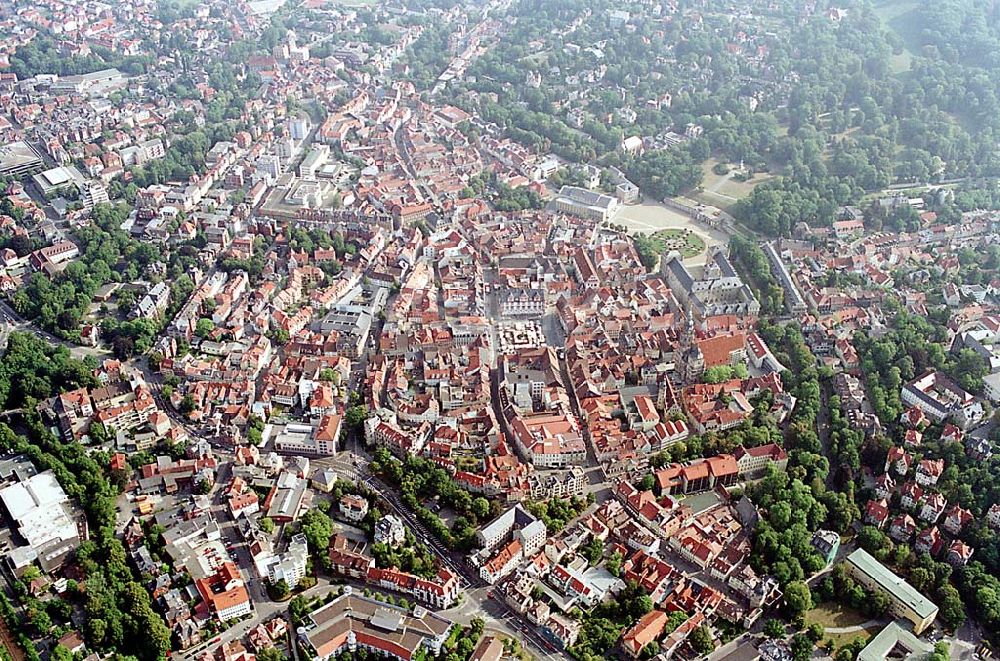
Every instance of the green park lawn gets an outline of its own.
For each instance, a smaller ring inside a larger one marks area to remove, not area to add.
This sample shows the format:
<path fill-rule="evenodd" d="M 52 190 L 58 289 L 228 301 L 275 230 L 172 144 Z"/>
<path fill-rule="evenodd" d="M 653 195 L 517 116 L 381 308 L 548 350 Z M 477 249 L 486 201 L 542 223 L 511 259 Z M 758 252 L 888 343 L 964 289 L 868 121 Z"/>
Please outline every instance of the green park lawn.
<path fill-rule="evenodd" d="M 680 252 L 684 258 L 694 257 L 699 255 L 705 251 L 706 245 L 703 239 L 691 231 L 682 229 L 663 229 L 652 234 L 650 238 L 658 244 L 658 253 L 676 250 Z"/>

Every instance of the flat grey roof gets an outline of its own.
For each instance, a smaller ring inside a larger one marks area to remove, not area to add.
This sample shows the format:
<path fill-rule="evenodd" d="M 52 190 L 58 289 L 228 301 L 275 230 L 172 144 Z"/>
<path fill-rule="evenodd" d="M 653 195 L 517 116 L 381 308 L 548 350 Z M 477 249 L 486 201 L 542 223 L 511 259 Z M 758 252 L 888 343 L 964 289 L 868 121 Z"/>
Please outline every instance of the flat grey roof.
<path fill-rule="evenodd" d="M 929 658 L 934 648 L 931 644 L 920 640 L 905 626 L 897 622 L 892 622 L 873 638 L 859 654 L 858 661 L 883 661 L 893 654 L 893 658 L 904 658 L 908 661 L 915 661 Z M 897 656 L 900 648 L 906 651 L 906 656 Z"/>
<path fill-rule="evenodd" d="M 883 589 L 899 601 L 907 606 L 923 619 L 935 615 L 939 608 L 904 580 L 886 567 L 863 549 L 857 549 L 846 558 L 850 564 L 873 580 Z"/>
<path fill-rule="evenodd" d="M 0 148 L 0 170 L 5 170 L 12 169 L 26 165 L 37 164 L 41 164 L 42 161 L 40 156 L 33 146 L 24 141 L 16 141 L 5 144 Z"/>

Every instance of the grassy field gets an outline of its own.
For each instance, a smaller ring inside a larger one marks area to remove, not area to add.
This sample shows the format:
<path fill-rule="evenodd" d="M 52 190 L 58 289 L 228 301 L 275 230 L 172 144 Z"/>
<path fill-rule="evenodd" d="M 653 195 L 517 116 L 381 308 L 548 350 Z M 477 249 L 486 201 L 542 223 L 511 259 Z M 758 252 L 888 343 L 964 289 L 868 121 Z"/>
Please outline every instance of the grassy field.
<path fill-rule="evenodd" d="M 916 21 L 916 10 L 921 6 L 919 2 L 912 0 L 882 0 L 875 5 L 875 13 L 883 23 L 899 34 L 906 46 L 902 53 L 892 55 L 890 62 L 890 68 L 895 73 L 904 73 L 910 70 L 913 56 L 920 49 L 919 27 Z"/>
<path fill-rule="evenodd" d="M 874 628 L 863 630 L 858 632 L 843 634 L 831 634 L 825 635 L 823 641 L 819 644 L 823 645 L 828 641 L 833 641 L 834 649 L 834 654 L 842 647 L 853 642 L 856 638 L 861 638 L 866 642 L 870 640 L 879 631 L 880 627 L 872 627 Z"/>
<path fill-rule="evenodd" d="M 860 625 L 868 620 L 864 615 L 854 610 L 832 602 L 823 602 L 805 614 L 806 624 L 818 623 L 825 628 L 840 628 Z"/>
<path fill-rule="evenodd" d="M 830 602 L 823 602 L 805 614 L 806 624 L 818 623 L 826 629 L 852 627 L 860 625 L 866 622 L 868 618 L 859 612 L 836 603 Z M 829 640 L 833 641 L 835 651 L 860 637 L 866 641 L 873 637 L 881 627 L 876 626 L 871 628 L 845 633 L 828 633 L 824 635 L 824 642 Z"/>
<path fill-rule="evenodd" d="M 714 158 L 710 158 L 702 164 L 703 179 L 700 189 L 690 195 L 701 203 L 712 205 L 728 211 L 733 204 L 750 194 L 756 186 L 770 179 L 775 175 L 768 173 L 757 173 L 749 180 L 744 182 L 735 180 L 730 174 L 722 175 L 717 174 L 712 170 L 720 161 Z M 738 164 L 729 164 L 731 170 L 737 169 Z"/>

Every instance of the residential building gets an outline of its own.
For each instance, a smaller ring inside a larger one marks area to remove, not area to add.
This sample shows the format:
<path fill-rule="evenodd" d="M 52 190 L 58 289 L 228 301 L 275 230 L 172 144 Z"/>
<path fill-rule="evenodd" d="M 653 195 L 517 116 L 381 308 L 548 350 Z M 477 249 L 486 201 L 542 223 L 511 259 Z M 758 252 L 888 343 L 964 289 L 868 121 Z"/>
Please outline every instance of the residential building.
<path fill-rule="evenodd" d="M 369 505 L 367 499 L 353 494 L 346 494 L 341 497 L 338 506 L 338 511 L 343 518 L 353 523 L 358 523 L 362 521 L 368 513 Z"/>
<path fill-rule="evenodd" d="M 294 589 L 306 575 L 309 554 L 305 535 L 299 534 L 294 536 L 288 546 L 286 551 L 273 557 L 273 561 L 269 563 L 266 577 L 273 584 L 283 579 L 290 588 Z"/>
<path fill-rule="evenodd" d="M 209 576 L 195 580 L 195 587 L 211 613 L 221 622 L 224 622 L 247 615 L 251 612 L 251 604 L 250 597 L 238 568 L 234 563 L 226 561 L 220 565 L 215 573 Z"/>
<path fill-rule="evenodd" d="M 406 529 L 401 519 L 394 515 L 390 514 L 384 516 L 376 522 L 374 532 L 374 539 L 375 543 L 382 543 L 391 546 L 395 546 L 400 544 L 405 540 L 406 534 Z"/>
<path fill-rule="evenodd" d="M 840 548 L 840 535 L 834 531 L 821 529 L 816 531 L 812 537 L 811 544 L 824 558 L 827 565 L 832 564 L 836 558 Z"/>

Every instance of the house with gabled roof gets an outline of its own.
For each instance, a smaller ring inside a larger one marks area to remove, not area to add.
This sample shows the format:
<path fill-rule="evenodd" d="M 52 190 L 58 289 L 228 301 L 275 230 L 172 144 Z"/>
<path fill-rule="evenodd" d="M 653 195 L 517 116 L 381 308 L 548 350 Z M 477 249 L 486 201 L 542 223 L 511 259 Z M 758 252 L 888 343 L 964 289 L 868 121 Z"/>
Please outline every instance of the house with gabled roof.
<path fill-rule="evenodd" d="M 918 463 L 915 477 L 918 484 L 925 487 L 935 485 L 944 471 L 945 463 L 943 459 L 932 460 L 930 459 L 923 459 Z"/>
<path fill-rule="evenodd" d="M 932 556 L 936 556 L 940 552 L 944 545 L 944 540 L 937 526 L 931 526 L 918 534 L 914 544 L 915 550 L 919 553 L 928 553 Z"/>
<path fill-rule="evenodd" d="M 902 448 L 898 446 L 892 446 L 888 452 L 884 470 L 885 473 L 889 473 L 890 469 L 900 476 L 905 476 L 909 471 L 912 461 L 911 456 Z"/>
<path fill-rule="evenodd" d="M 936 523 L 943 514 L 947 505 L 947 501 L 943 495 L 939 493 L 932 493 L 926 497 L 921 505 L 919 515 L 920 519 L 929 523 Z"/>
<path fill-rule="evenodd" d="M 946 561 L 954 567 L 966 565 L 972 558 L 974 551 L 972 547 L 960 540 L 954 540 L 948 547 L 945 557 Z"/>
<path fill-rule="evenodd" d="M 917 508 L 922 501 L 924 496 L 924 489 L 914 482 L 910 481 L 903 485 L 901 489 L 901 498 L 900 503 L 903 508 L 908 509 L 912 509 Z"/>
<path fill-rule="evenodd" d="M 909 541 L 916 532 L 917 528 L 915 521 L 909 514 L 900 514 L 891 521 L 889 528 L 889 536 L 894 540 L 901 543 L 905 543 Z"/>
<path fill-rule="evenodd" d="M 884 498 L 879 500 L 870 500 L 866 505 L 863 519 L 866 524 L 873 525 L 878 528 L 882 528 L 888 520 L 889 514 L 888 500 Z"/>
<path fill-rule="evenodd" d="M 947 510 L 942 526 L 945 531 L 952 535 L 958 536 L 965 527 L 975 518 L 971 512 L 963 508 L 960 505 L 956 504 Z"/>

